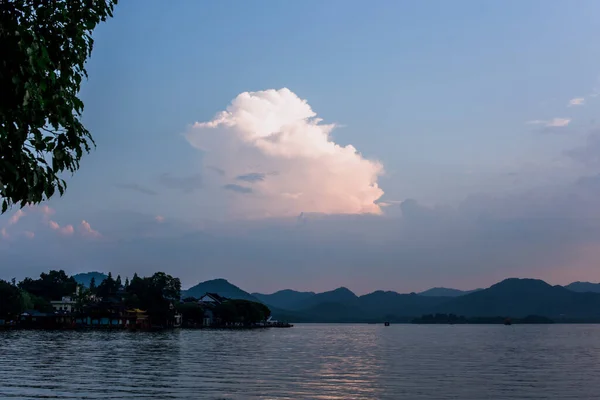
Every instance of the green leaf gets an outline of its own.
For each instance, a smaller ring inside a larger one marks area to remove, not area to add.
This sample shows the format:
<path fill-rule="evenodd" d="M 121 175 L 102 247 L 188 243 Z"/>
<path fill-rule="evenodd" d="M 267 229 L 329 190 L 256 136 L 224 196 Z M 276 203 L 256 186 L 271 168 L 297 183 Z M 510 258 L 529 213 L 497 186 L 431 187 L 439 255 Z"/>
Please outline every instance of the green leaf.
<path fill-rule="evenodd" d="M 5 88 L 0 105 L 0 180 L 4 213 L 12 204 L 38 202 L 53 195 L 56 187 L 62 195 L 66 186 L 58 176 L 66 170 L 73 172 L 78 169 L 80 157 L 91 149 L 87 141 L 95 142 L 79 119 L 84 106 L 78 95 L 82 79 L 87 76 L 85 64 L 93 48 L 92 32 L 100 21 L 110 17 L 117 0 L 73 0 L 53 2 L 22 0 L 10 0 L 11 7 L 2 8 L 3 17 L 0 32 L 3 54 L 0 64 L 0 87 Z M 54 133 L 40 131 L 49 127 L 53 128 Z M 36 169 L 40 164 L 46 166 L 51 163 L 52 167 Z"/>

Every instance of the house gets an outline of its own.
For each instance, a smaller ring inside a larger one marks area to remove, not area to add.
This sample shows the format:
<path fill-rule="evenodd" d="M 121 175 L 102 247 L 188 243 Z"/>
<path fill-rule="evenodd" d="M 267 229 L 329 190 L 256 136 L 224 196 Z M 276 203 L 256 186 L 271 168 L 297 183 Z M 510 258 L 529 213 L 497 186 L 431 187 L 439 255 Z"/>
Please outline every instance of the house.
<path fill-rule="evenodd" d="M 28 328 L 52 328 L 54 324 L 54 313 L 45 313 L 35 310 L 25 310 L 20 316 L 20 326 Z"/>
<path fill-rule="evenodd" d="M 124 316 L 126 310 L 124 305 L 116 301 L 108 300 L 103 300 L 96 303 L 88 303 L 83 309 L 83 313 L 76 321 L 78 325 L 95 327 L 118 328 L 124 328 L 127 322 Z"/>
<path fill-rule="evenodd" d="M 19 320 L 21 327 L 30 328 L 53 329 L 62 329 L 74 327 L 74 317 L 70 314 L 66 312 L 46 313 L 35 310 L 27 310 L 21 314 Z"/>
<path fill-rule="evenodd" d="M 206 327 L 212 326 L 220 323 L 220 319 L 215 318 L 214 307 L 221 304 L 229 299 L 219 295 L 215 293 L 206 293 L 198 300 L 198 304 L 203 308 L 204 312 L 203 317 L 203 321 L 202 325 Z"/>
<path fill-rule="evenodd" d="M 206 293 L 198 300 L 198 304 L 202 306 L 209 305 L 214 305 L 212 306 L 218 305 L 222 303 L 228 299 L 219 295 L 215 293 Z"/>
<path fill-rule="evenodd" d="M 65 296 L 60 300 L 56 301 L 52 301 L 50 302 L 55 311 L 75 312 L 77 302 L 74 300 L 69 296 Z"/>

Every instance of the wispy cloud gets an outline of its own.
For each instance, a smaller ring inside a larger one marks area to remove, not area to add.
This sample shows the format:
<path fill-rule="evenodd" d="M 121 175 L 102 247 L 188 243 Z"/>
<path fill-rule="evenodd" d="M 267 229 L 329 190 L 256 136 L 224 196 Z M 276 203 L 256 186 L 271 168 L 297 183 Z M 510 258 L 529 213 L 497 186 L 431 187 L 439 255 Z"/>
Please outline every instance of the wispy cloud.
<path fill-rule="evenodd" d="M 9 225 L 13 225 L 17 223 L 20 219 L 24 217 L 27 214 L 21 209 L 19 209 L 12 215 L 8 222 Z"/>
<path fill-rule="evenodd" d="M 585 98 L 583 97 L 577 97 L 579 98 L 574 98 L 569 101 L 568 105 L 569 107 L 576 106 L 584 105 L 585 101 Z"/>
<path fill-rule="evenodd" d="M 247 173 L 249 174 L 240 175 L 236 177 L 236 180 L 252 183 L 256 182 L 263 181 L 265 180 L 266 174 L 262 173 Z"/>
<path fill-rule="evenodd" d="M 186 193 L 191 193 L 198 189 L 202 188 L 203 184 L 202 174 L 197 174 L 185 177 L 177 177 L 173 176 L 168 173 L 163 173 L 159 178 L 159 182 L 164 186 L 170 189 L 174 189 L 181 190 Z"/>
<path fill-rule="evenodd" d="M 56 222 L 52 220 L 51 220 L 47 222 L 51 229 L 55 230 L 65 235 L 72 235 L 74 232 L 74 228 L 71 224 L 62 227 Z"/>
<path fill-rule="evenodd" d="M 527 124 L 534 125 L 541 125 L 545 127 L 554 128 L 564 127 L 568 126 L 572 119 L 568 118 L 552 118 L 554 119 L 546 120 L 535 120 L 527 121 Z"/>
<path fill-rule="evenodd" d="M 159 215 L 155 216 L 155 218 L 156 222 L 161 223 L 163 223 L 165 221 L 165 217 L 160 215 Z"/>
<path fill-rule="evenodd" d="M 50 216 L 55 214 L 55 210 L 46 205 L 39 207 L 40 212 L 45 216 L 43 217 L 50 217 Z"/>
<path fill-rule="evenodd" d="M 0 238 L 5 239 L 32 238 L 36 237 L 47 238 L 48 232 L 55 232 L 63 236 L 73 236 L 76 230 L 72 224 L 61 225 L 55 218 L 50 219 L 57 211 L 46 205 L 28 205 L 25 207 L 15 212 L 4 224 L 0 230 Z M 87 221 L 83 220 L 78 230 L 81 236 L 94 237 L 100 237 L 102 236 L 98 231 L 93 229 Z M 29 218 L 23 223 L 19 222 L 26 216 Z"/>
<path fill-rule="evenodd" d="M 403 203 L 403 201 L 399 200 L 385 200 L 383 201 L 377 201 L 376 204 L 377 204 L 381 207 L 388 207 L 396 205 L 399 205 Z"/>
<path fill-rule="evenodd" d="M 254 189 L 235 184 L 227 184 L 222 187 L 227 190 L 239 193 L 252 193 Z"/>
<path fill-rule="evenodd" d="M 214 172 L 221 176 L 223 176 L 225 175 L 225 171 L 223 169 L 213 166 L 206 166 L 205 168 Z"/>
<path fill-rule="evenodd" d="M 568 118 L 555 118 L 551 120 L 545 125 L 548 127 L 564 127 L 568 126 L 572 119 Z"/>
<path fill-rule="evenodd" d="M 80 225 L 80 230 L 83 236 L 92 237 L 96 238 L 101 237 L 101 235 L 98 231 L 94 230 L 91 226 L 87 221 L 83 220 Z"/>
<path fill-rule="evenodd" d="M 155 190 L 151 189 L 139 184 L 135 183 L 128 183 L 124 184 L 117 184 L 116 187 L 123 189 L 129 190 L 148 195 L 157 195 L 157 193 Z"/>

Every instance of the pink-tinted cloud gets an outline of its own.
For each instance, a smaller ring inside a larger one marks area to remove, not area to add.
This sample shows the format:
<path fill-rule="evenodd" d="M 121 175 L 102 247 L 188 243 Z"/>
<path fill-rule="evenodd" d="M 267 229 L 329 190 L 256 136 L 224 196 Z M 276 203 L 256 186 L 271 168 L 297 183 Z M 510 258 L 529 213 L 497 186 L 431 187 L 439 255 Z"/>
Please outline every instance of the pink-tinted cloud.
<path fill-rule="evenodd" d="M 155 220 L 159 223 L 161 223 L 165 221 L 165 217 L 163 216 L 157 215 L 155 218 Z"/>
<path fill-rule="evenodd" d="M 17 223 L 20 219 L 26 215 L 24 211 L 21 209 L 19 209 L 13 214 L 9 220 L 8 224 L 11 225 L 13 225 Z"/>
<path fill-rule="evenodd" d="M 535 120 L 527 121 L 527 124 L 534 125 L 542 125 L 549 128 L 556 128 L 567 127 L 571 121 L 571 119 L 569 118 L 552 118 L 554 119 L 546 120 Z"/>
<path fill-rule="evenodd" d="M 584 105 L 585 101 L 585 98 L 581 97 L 577 97 L 579 98 L 574 98 L 569 101 L 568 106 L 577 106 Z"/>
<path fill-rule="evenodd" d="M 52 220 L 51 219 L 48 223 L 51 229 L 55 230 L 65 235 L 72 235 L 74 232 L 74 228 L 71 224 L 62 227 L 56 222 Z"/>
<path fill-rule="evenodd" d="M 40 212 L 45 216 L 43 217 L 50 217 L 50 216 L 55 214 L 55 210 L 46 205 L 39 207 Z"/>
<path fill-rule="evenodd" d="M 227 110 L 220 113 L 211 121 L 194 124 L 185 136 L 191 145 L 204 151 L 203 158 L 205 163 L 225 173 L 219 176 L 211 175 L 218 183 L 223 201 L 230 215 L 242 217 L 268 217 L 295 216 L 303 212 L 314 212 L 330 214 L 361 214 L 366 213 L 381 214 L 381 208 L 375 203 L 384 193 L 377 183 L 378 178 L 383 172 L 383 167 L 379 162 L 366 159 L 352 145 L 342 146 L 334 142 L 330 136 L 335 125 L 322 123 L 308 103 L 289 90 L 285 89 L 242 93 L 235 98 Z M 262 178 L 249 180 L 240 178 L 249 176 Z"/>
<path fill-rule="evenodd" d="M 87 221 L 83 220 L 80 225 L 80 230 L 83 236 L 92 237 L 96 238 L 101 237 L 101 235 L 98 231 L 94 230 L 91 226 Z"/>
<path fill-rule="evenodd" d="M 28 205 L 21 209 L 17 210 L 0 229 L 0 239 L 19 238 L 26 237 L 30 239 L 44 233 L 47 228 L 64 236 L 72 236 L 75 232 L 75 227 L 71 224 L 60 225 L 56 220 L 49 218 L 57 212 L 47 205 L 40 206 L 36 205 Z M 87 221 L 83 220 L 79 228 L 81 236 L 98 238 L 102 236 L 98 231 L 93 229 Z M 19 222 L 24 216 L 29 216 L 25 224 Z"/>

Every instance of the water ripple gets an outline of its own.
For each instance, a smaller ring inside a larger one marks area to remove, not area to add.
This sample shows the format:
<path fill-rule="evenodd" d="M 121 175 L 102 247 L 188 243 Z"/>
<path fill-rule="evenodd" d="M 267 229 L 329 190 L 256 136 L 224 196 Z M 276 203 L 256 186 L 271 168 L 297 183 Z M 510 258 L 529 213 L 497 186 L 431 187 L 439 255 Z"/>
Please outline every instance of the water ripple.
<path fill-rule="evenodd" d="M 600 326 L 570 325 L 535 326 L 429 326 L 397 325 L 389 327 L 374 325 L 299 325 L 293 328 L 250 331 L 199 331 L 185 330 L 155 333 L 10 331 L 0 332 L 0 398 L 15 399 L 358 399 L 596 399 L 600 390 Z"/>

